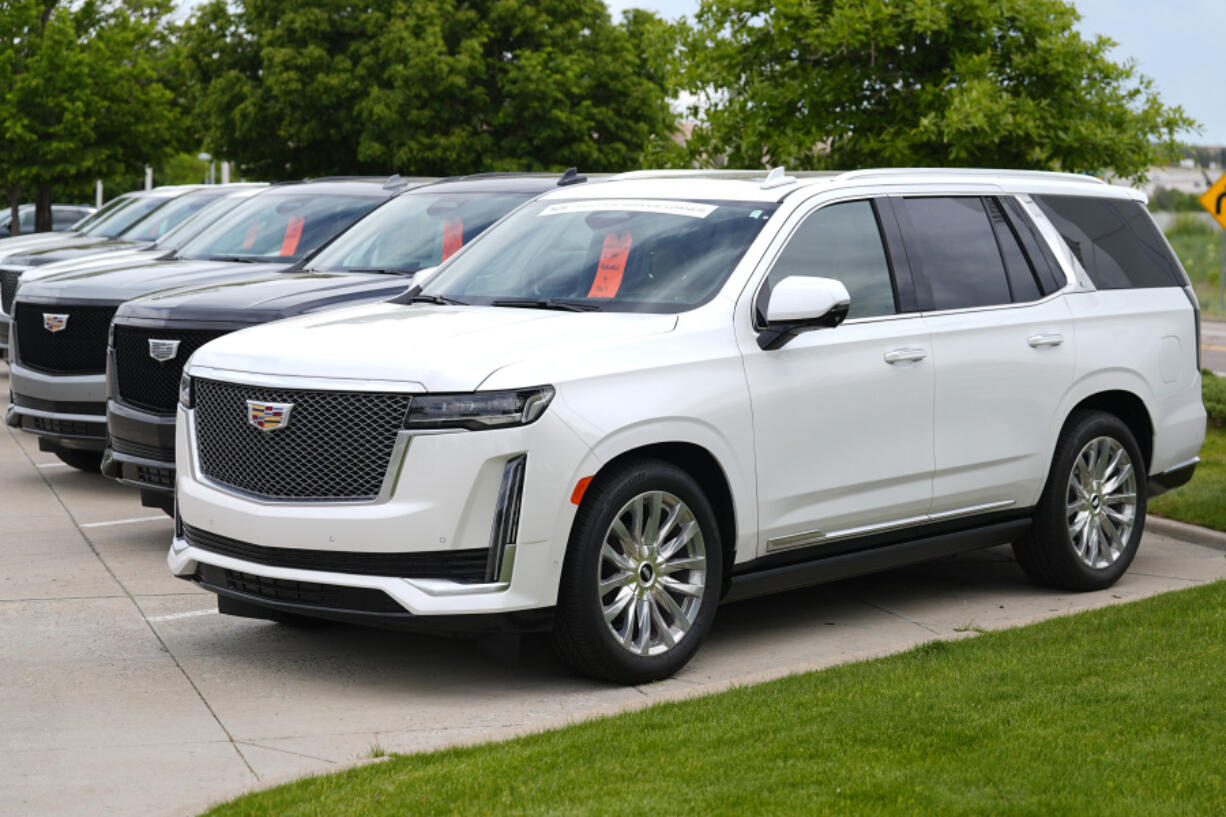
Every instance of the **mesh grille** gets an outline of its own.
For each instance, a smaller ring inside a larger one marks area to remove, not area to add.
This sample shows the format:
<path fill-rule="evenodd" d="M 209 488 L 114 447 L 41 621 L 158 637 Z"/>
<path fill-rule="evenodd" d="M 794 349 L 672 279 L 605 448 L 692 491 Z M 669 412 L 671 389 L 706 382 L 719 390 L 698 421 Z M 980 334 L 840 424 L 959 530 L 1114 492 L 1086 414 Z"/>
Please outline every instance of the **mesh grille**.
<path fill-rule="evenodd" d="M 110 322 L 116 310 L 116 306 L 90 306 L 67 304 L 50 305 L 29 303 L 15 304 L 12 328 L 18 334 L 17 353 L 19 363 L 30 368 L 53 374 L 100 374 L 105 372 L 107 335 Z M 66 322 L 62 331 L 52 332 L 44 327 L 44 314 L 67 315 Z"/>
<path fill-rule="evenodd" d="M 292 500 L 371 500 L 379 495 L 397 435 L 410 404 L 409 394 L 350 392 L 319 392 L 262 388 L 194 379 L 195 417 L 202 473 L 214 481 L 266 498 Z M 270 431 L 260 430 L 249 423 L 247 401 L 293 404 L 284 427 Z"/>
<path fill-rule="evenodd" d="M 114 344 L 119 397 L 123 402 L 164 415 L 174 414 L 177 405 L 179 384 L 184 364 L 200 346 L 226 333 L 224 331 L 151 329 L 121 325 L 117 323 L 114 332 Z M 149 340 L 179 340 L 176 357 L 164 362 L 157 361 L 150 355 Z"/>
<path fill-rule="evenodd" d="M 306 570 L 419 579 L 432 578 L 468 582 L 480 582 L 485 580 L 488 550 L 484 548 L 460 550 L 401 553 L 380 553 L 299 549 L 263 546 L 224 537 L 183 524 L 184 537 L 192 547 L 262 565 Z"/>
<path fill-rule="evenodd" d="M 0 270 L 0 305 L 5 313 L 11 314 L 13 305 L 13 301 L 16 293 L 21 272 L 15 270 Z"/>

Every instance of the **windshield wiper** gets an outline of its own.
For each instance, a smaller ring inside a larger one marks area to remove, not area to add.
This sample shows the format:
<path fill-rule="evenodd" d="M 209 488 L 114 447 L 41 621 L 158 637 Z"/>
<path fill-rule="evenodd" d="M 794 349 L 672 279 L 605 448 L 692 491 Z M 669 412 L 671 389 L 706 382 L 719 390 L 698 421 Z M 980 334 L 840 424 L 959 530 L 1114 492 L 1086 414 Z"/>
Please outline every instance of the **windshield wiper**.
<path fill-rule="evenodd" d="M 395 268 L 373 267 L 344 267 L 343 272 L 360 273 L 407 275 L 415 274 L 421 268 Z"/>
<path fill-rule="evenodd" d="M 251 256 L 231 255 L 214 255 L 207 257 L 209 261 L 231 262 L 252 263 L 256 263 L 257 259 Z"/>
<path fill-rule="evenodd" d="M 438 295 L 417 293 L 408 298 L 407 302 L 412 303 L 416 303 L 420 302 L 438 305 L 469 305 L 468 303 L 458 300 Z"/>
<path fill-rule="evenodd" d="M 499 299 L 491 301 L 491 305 L 506 307 L 527 308 L 546 309 L 577 312 L 600 311 L 600 306 L 592 304 L 579 303 L 549 299 Z"/>

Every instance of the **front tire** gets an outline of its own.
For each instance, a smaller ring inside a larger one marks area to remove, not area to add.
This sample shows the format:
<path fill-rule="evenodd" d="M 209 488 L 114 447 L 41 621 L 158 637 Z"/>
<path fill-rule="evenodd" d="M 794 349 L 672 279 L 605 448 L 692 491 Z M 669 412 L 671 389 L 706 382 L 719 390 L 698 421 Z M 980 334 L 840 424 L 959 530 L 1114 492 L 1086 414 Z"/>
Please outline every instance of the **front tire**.
<path fill-rule="evenodd" d="M 1113 415 L 1098 410 L 1074 413 L 1061 433 L 1047 482 L 1028 535 L 1012 545 L 1016 558 L 1029 577 L 1038 584 L 1072 590 L 1097 590 L 1111 586 L 1124 574 L 1137 552 L 1144 527 L 1148 494 L 1144 460 L 1136 440 L 1127 425 Z"/>
<path fill-rule="evenodd" d="M 584 675 L 625 684 L 640 684 L 672 676 L 692 658 L 713 620 L 722 584 L 722 548 L 716 517 L 705 495 L 693 477 L 670 463 L 657 460 L 635 460 L 602 475 L 588 488 L 573 525 L 559 592 L 552 643 L 560 660 Z"/>

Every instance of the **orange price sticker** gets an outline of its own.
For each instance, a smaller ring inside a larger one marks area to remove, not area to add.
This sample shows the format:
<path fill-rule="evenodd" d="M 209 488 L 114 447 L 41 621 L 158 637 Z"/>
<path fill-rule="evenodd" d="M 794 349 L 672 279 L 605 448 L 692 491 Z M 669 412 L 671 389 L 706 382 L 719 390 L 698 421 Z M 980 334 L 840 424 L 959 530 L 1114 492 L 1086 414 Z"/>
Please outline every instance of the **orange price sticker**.
<path fill-rule="evenodd" d="M 443 226 L 441 262 L 446 260 L 463 246 L 463 221 L 459 219 L 446 219 Z"/>
<path fill-rule="evenodd" d="M 305 220 L 303 216 L 298 215 L 290 218 L 286 228 L 279 254 L 281 256 L 291 256 L 295 254 L 302 232 Z"/>
<path fill-rule="evenodd" d="M 619 290 L 632 242 L 631 234 L 627 231 L 619 235 L 611 233 L 605 236 L 595 278 L 587 297 L 592 298 L 614 298 Z"/>

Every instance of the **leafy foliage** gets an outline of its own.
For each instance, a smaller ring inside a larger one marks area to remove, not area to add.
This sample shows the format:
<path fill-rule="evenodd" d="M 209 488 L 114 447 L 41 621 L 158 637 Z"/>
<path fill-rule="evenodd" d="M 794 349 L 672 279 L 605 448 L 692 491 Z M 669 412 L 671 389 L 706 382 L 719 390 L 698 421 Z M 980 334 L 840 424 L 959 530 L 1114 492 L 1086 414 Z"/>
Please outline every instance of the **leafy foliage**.
<path fill-rule="evenodd" d="M 543 170 L 571 166 L 605 169 L 636 168 L 646 146 L 672 132 L 674 120 L 666 101 L 667 74 L 673 49 L 669 25 L 648 12 L 632 12 L 623 23 L 613 24 L 602 0 L 476 0 L 376 1 L 358 8 L 340 0 L 249 0 L 237 6 L 213 0 L 184 27 L 182 44 L 198 98 L 196 106 L 208 149 L 236 160 L 257 177 L 284 178 L 348 171 L 447 174 L 492 170 Z"/>
<path fill-rule="evenodd" d="M 23 187 L 38 189 L 40 204 L 50 201 L 50 185 L 69 185 L 116 173 L 167 156 L 182 137 L 174 95 L 162 81 L 168 70 L 165 21 L 173 7 L 169 0 L 91 0 L 72 4 L 54 0 L 2 0 L 0 7 L 0 74 L 7 79 L 0 87 L 0 179 L 14 199 Z"/>
<path fill-rule="evenodd" d="M 750 167 L 777 164 L 806 168 L 851 168 L 863 166 L 978 166 L 1095 172 L 1109 169 L 1123 177 L 1139 177 L 1155 158 L 1154 141 L 1196 126 L 1181 108 L 1163 105 L 1149 80 L 1138 74 L 1134 64 L 1110 61 L 1111 40 L 1100 37 L 1087 42 L 1074 28 L 1078 13 L 1064 0 L 869 0 L 853 3 L 836 0 L 704 0 L 686 42 L 686 85 L 704 100 L 706 121 L 691 140 L 691 156 L 700 163 Z"/>

